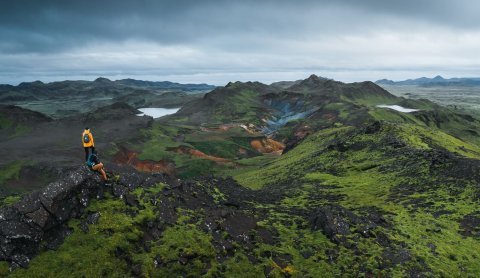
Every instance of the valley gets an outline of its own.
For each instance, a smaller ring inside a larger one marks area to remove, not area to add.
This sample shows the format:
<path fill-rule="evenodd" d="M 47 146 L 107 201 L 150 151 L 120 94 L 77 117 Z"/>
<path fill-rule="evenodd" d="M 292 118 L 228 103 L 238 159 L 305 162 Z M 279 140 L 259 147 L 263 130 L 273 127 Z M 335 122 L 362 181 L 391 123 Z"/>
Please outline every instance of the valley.
<path fill-rule="evenodd" d="M 427 99 L 439 104 L 445 106 L 472 114 L 479 115 L 480 107 L 480 87 L 473 87 L 439 86 L 433 86 L 427 87 L 412 85 L 380 85 L 393 94 L 397 96 L 413 99 Z"/>
<path fill-rule="evenodd" d="M 175 86 L 176 93 L 162 91 L 157 83 L 97 79 L 91 91 L 93 105 L 85 107 L 87 96 L 68 99 L 58 91 L 41 100 L 21 99 L 0 107 L 0 181 L 2 206 L 0 210 L 0 274 L 15 277 L 82 277 L 175 277 L 473 277 L 480 272 L 478 256 L 480 249 L 480 121 L 472 100 L 440 91 L 395 85 L 378 85 L 372 82 L 345 83 L 312 75 L 304 80 L 266 84 L 258 82 L 231 82 L 225 86 L 206 89 L 205 85 Z M 85 126 L 90 127 L 110 180 L 106 185 L 83 165 L 84 155 L 80 136 Z M 174 113 L 161 117 L 140 116 L 139 108 L 181 108 Z M 0 93 L 0 98 L 13 100 L 21 94 L 19 88 L 9 89 L 11 93 Z"/>

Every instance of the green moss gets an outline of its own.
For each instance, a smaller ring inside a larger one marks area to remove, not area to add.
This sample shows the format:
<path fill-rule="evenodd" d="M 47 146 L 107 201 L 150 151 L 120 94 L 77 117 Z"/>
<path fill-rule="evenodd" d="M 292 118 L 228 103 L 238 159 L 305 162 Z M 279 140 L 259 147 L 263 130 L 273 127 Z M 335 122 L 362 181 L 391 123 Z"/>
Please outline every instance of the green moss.
<path fill-rule="evenodd" d="M 13 179 L 18 180 L 20 177 L 20 172 L 23 167 L 29 164 L 27 161 L 22 161 L 18 160 L 10 163 L 0 169 L 0 185 L 3 185 L 8 181 Z"/>
<path fill-rule="evenodd" d="M 13 272 L 11 277 L 98 277 L 107 275 L 111 277 L 128 277 L 127 266 L 126 262 L 114 255 L 117 250 L 128 250 L 132 241 L 136 240 L 142 235 L 135 225 L 135 220 L 127 214 L 128 209 L 122 200 L 114 200 L 110 199 L 103 201 L 93 201 L 87 210 L 92 211 L 98 211 L 101 215 L 98 224 L 90 225 L 87 233 L 82 232 L 79 227 L 80 221 L 75 219 L 70 221 L 69 225 L 74 231 L 71 235 L 66 238 L 64 244 L 56 251 L 47 251 L 40 254 L 31 261 L 28 269 L 21 269 Z"/>
<path fill-rule="evenodd" d="M 166 159 L 171 159 L 175 156 L 167 149 L 178 147 L 182 145 L 174 140 L 175 137 L 178 131 L 178 128 L 162 125 L 156 124 L 150 129 L 142 131 L 147 140 L 141 147 L 141 152 L 139 155 L 139 159 L 146 160 L 151 160 L 158 161 Z"/>
<path fill-rule="evenodd" d="M 247 187 L 259 189 L 269 184 L 272 189 L 284 184 L 288 193 L 278 205 L 283 208 L 310 209 L 329 203 L 321 197 L 327 195 L 342 196 L 336 203 L 355 211 L 368 207 L 375 207 L 393 216 L 389 221 L 394 229 L 377 228 L 396 242 L 404 242 L 415 259 L 379 272 L 383 259 L 383 248 L 370 238 L 355 241 L 362 255 L 354 254 L 349 249 L 337 248 L 339 261 L 332 265 L 325 266 L 325 272 L 334 275 L 346 275 L 359 276 L 367 269 L 376 275 L 389 274 L 400 277 L 406 275 L 405 267 L 424 268 L 420 262 L 424 262 L 432 271 L 434 276 L 446 276 L 451 275 L 457 277 L 464 275 L 477 273 L 480 264 L 472 254 L 476 253 L 480 247 L 478 239 L 462 237 L 459 233 L 458 219 L 467 214 L 473 213 L 478 204 L 472 196 L 476 195 L 475 182 L 464 181 L 459 186 L 455 180 L 441 179 L 423 156 L 411 157 L 411 150 L 428 150 L 441 148 L 471 159 L 478 159 L 479 147 L 434 128 L 410 124 L 390 124 L 386 123 L 378 133 L 366 134 L 360 131 L 352 133 L 351 128 L 330 129 L 315 133 L 291 151 L 261 168 L 239 174 L 235 178 Z M 303 267 L 310 264 L 297 255 L 302 236 L 308 233 L 294 223 L 284 224 L 283 220 L 278 219 L 268 223 L 277 229 L 288 246 L 297 246 L 296 248 L 264 246 L 261 248 L 281 253 L 288 253 L 294 257 L 292 268 L 301 273 Z M 405 156 L 386 145 L 383 140 L 392 136 L 405 143 Z M 441 209 L 451 212 L 438 218 L 433 217 L 432 213 Z M 305 274 L 315 273 L 316 269 L 313 265 L 309 270 L 304 268 Z M 393 195 L 394 192 L 403 190 L 405 195 Z M 431 251 L 432 244 L 436 245 L 436 252 Z M 423 202 L 431 204 L 422 209 Z M 340 266 L 350 266 L 347 271 Z M 345 150 L 337 150 L 337 144 Z M 459 192 L 452 195 L 453 188 Z M 420 208 L 414 207 L 417 202 Z M 323 257 L 317 257 L 317 262 Z M 280 268 L 276 273 L 282 273 Z M 289 241 L 289 237 L 296 239 Z"/>
<path fill-rule="evenodd" d="M 225 94 L 226 99 L 222 101 L 221 105 L 216 107 L 215 111 L 213 113 L 215 120 L 219 122 L 232 122 L 246 123 L 244 122 L 253 123 L 257 123 L 259 120 L 256 112 L 263 107 L 263 106 L 259 98 L 259 93 L 252 90 L 243 90 L 239 92 L 233 91 Z"/>
<path fill-rule="evenodd" d="M 10 135 L 10 138 L 13 138 L 22 136 L 28 134 L 31 130 L 31 128 L 25 125 L 19 124 L 18 123 L 15 127 L 13 134 Z"/>
<path fill-rule="evenodd" d="M 0 277 L 7 277 L 9 274 L 10 273 L 9 269 L 9 265 L 6 261 L 2 261 L 1 263 L 0 261 Z"/>
<path fill-rule="evenodd" d="M 13 122 L 11 121 L 3 115 L 0 114 L 0 130 L 5 129 L 9 129 L 13 124 Z"/>
<path fill-rule="evenodd" d="M 240 146 L 232 142 L 228 141 L 205 141 L 201 142 L 187 142 L 195 148 L 209 155 L 223 158 L 232 159 L 238 157 L 239 151 Z"/>
<path fill-rule="evenodd" d="M 0 201 L 0 206 L 9 205 L 13 204 L 17 202 L 21 199 L 21 196 L 19 195 L 12 195 L 4 198 Z"/>
<path fill-rule="evenodd" d="M 304 176 L 300 173 L 305 170 L 305 164 L 300 162 L 311 159 L 312 158 L 312 154 L 317 152 L 320 147 L 317 142 L 324 142 L 333 139 L 334 137 L 344 133 L 351 129 L 351 127 L 341 127 L 339 128 L 327 129 L 316 133 L 310 136 L 298 146 L 286 154 L 281 156 L 272 163 L 270 163 L 264 167 L 255 170 L 237 174 L 234 177 L 237 181 L 243 185 L 252 189 L 260 189 L 269 184 L 287 180 L 293 176 L 298 175 Z M 313 158 L 309 163 L 314 164 L 315 160 Z"/>
<path fill-rule="evenodd" d="M 263 267 L 260 265 L 255 265 L 250 262 L 246 256 L 240 251 L 235 253 L 235 255 L 231 258 L 222 263 L 222 267 L 226 270 L 222 274 L 222 276 L 227 277 L 249 278 L 252 277 L 264 277 Z"/>
<path fill-rule="evenodd" d="M 402 125 L 398 127 L 400 136 L 413 146 L 420 148 L 427 149 L 434 147 L 440 147 L 448 150 L 453 153 L 456 153 L 462 156 L 479 159 L 480 157 L 480 148 L 479 146 L 465 141 L 448 134 L 440 130 L 426 127 L 420 127 L 413 125 Z"/>
<path fill-rule="evenodd" d="M 258 257 L 261 258 L 263 264 L 272 268 L 270 275 L 274 277 L 283 277 L 282 273 L 286 273 L 301 277 L 333 277 L 335 276 L 333 267 L 327 263 L 326 259 L 325 251 L 336 246 L 330 242 L 322 232 L 305 229 L 305 220 L 296 216 L 271 211 L 268 219 L 258 223 L 262 227 L 269 228 L 274 227 L 279 234 L 279 244 L 275 245 L 261 244 L 256 252 Z M 285 261 L 281 262 L 281 257 L 286 258 L 292 257 L 290 261 Z M 280 267 L 280 263 L 287 266 Z M 307 253 L 311 255 L 306 258 Z"/>
<path fill-rule="evenodd" d="M 67 237 L 59 249 L 55 251 L 44 251 L 32 260 L 28 269 L 20 269 L 12 273 L 12 277 L 98 277 L 102 276 L 117 277 L 130 277 L 129 268 L 125 260 L 117 256 L 118 253 L 129 254 L 134 254 L 136 245 L 143 233 L 140 229 L 144 222 L 157 218 L 150 203 L 142 203 L 144 208 L 140 210 L 126 206 L 123 200 L 109 198 L 105 200 L 93 200 L 85 213 L 94 212 L 100 212 L 98 224 L 89 225 L 88 233 L 84 233 L 80 228 L 80 220 L 76 219 L 69 221 L 69 226 L 73 229 L 73 233 Z M 136 216 L 132 217 L 132 212 L 136 212 Z"/>
<path fill-rule="evenodd" d="M 198 159 L 187 157 L 186 156 L 186 161 L 182 161 L 176 165 L 182 165 L 179 169 L 179 176 L 182 178 L 189 178 L 201 175 L 206 175 L 213 172 L 216 166 L 216 162 L 205 159 Z M 179 161 L 177 157 L 176 162 Z"/>
<path fill-rule="evenodd" d="M 215 256 L 215 252 L 211 242 L 211 236 L 200 231 L 192 224 L 178 224 L 172 227 L 168 227 L 163 233 L 159 242 L 152 243 L 151 254 L 159 257 L 162 263 L 168 264 L 168 267 L 161 267 L 157 269 L 150 268 L 146 268 L 146 273 L 151 274 L 156 277 L 172 277 L 184 272 L 189 277 L 196 277 L 206 273 L 214 262 Z M 186 262 L 183 264 L 178 260 L 185 257 Z M 148 265 L 154 265 L 149 263 Z"/>

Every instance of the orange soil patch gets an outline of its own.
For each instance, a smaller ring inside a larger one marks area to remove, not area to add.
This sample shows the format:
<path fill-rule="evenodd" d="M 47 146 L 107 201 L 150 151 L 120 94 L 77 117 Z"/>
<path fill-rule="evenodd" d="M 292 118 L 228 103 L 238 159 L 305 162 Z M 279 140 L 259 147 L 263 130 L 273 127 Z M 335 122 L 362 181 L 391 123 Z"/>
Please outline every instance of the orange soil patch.
<path fill-rule="evenodd" d="M 240 155 L 246 155 L 247 154 L 247 150 L 243 148 L 239 148 L 238 153 Z"/>
<path fill-rule="evenodd" d="M 264 153 L 276 153 L 281 154 L 286 146 L 284 144 L 274 140 L 270 138 L 266 138 L 266 139 L 259 140 L 259 139 L 251 141 L 250 145 L 259 152 Z"/>
<path fill-rule="evenodd" d="M 141 160 L 137 158 L 138 153 L 125 149 L 121 149 L 113 158 L 112 160 L 114 163 L 123 165 L 127 164 L 132 166 L 139 171 L 148 172 L 155 172 L 164 173 L 171 176 L 175 175 L 175 168 L 174 164 L 163 160 L 158 161 L 148 160 Z"/>
<path fill-rule="evenodd" d="M 217 163 L 222 164 L 226 163 L 231 162 L 231 160 L 220 157 L 216 157 L 214 156 L 208 155 L 198 150 L 185 147 L 178 147 L 170 150 L 178 153 L 187 154 L 197 157 L 217 162 Z"/>

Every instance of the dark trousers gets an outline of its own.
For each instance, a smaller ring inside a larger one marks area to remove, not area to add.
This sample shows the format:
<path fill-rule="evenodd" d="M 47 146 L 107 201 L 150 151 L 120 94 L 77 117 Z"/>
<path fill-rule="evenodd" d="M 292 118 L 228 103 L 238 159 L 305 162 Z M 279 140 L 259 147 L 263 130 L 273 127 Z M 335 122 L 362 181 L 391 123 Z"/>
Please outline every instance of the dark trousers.
<path fill-rule="evenodd" d="M 95 152 L 94 146 L 90 146 L 92 147 L 84 147 L 85 151 L 85 160 L 88 161 L 88 159 L 90 152 L 89 154 L 89 149 L 91 149 L 93 154 L 94 150 Z"/>

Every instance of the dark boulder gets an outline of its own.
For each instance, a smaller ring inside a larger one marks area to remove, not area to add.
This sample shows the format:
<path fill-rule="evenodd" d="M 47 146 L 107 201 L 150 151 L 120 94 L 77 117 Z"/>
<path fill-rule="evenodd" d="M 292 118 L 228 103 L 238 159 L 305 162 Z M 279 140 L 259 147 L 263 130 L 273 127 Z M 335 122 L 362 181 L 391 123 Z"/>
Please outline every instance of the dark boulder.
<path fill-rule="evenodd" d="M 350 233 L 350 224 L 353 219 L 356 223 L 357 216 L 343 207 L 335 205 L 328 205 L 317 209 L 310 218 L 310 222 L 313 230 L 322 230 L 329 239 L 337 243 L 346 241 L 345 236 Z"/>
<path fill-rule="evenodd" d="M 71 218 L 79 216 L 87 203 L 89 198 L 95 198 L 99 187 L 102 183 L 99 177 L 84 167 L 78 169 L 67 173 L 63 179 L 50 184 L 42 190 L 33 192 L 23 197 L 20 201 L 15 204 L 0 208 L 0 255 L 1 259 L 11 262 L 12 267 L 26 267 L 29 260 L 38 253 L 41 241 L 46 241 L 48 249 L 56 249 L 63 242 L 63 238 L 70 233 L 64 224 Z"/>

